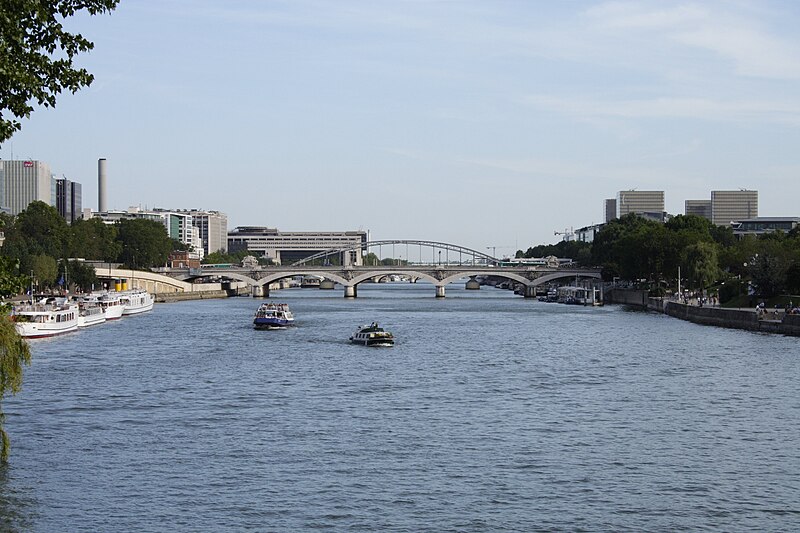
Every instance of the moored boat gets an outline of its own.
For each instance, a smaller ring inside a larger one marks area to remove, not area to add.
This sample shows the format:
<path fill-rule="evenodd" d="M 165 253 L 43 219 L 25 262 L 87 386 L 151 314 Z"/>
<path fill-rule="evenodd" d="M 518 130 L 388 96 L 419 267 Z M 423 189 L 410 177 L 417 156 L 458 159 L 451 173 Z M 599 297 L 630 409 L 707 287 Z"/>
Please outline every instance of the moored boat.
<path fill-rule="evenodd" d="M 254 317 L 253 324 L 255 329 L 280 329 L 285 328 L 294 324 L 294 318 L 293 314 L 290 310 L 288 304 L 280 303 L 264 303 L 259 306 Z"/>
<path fill-rule="evenodd" d="M 79 302 L 78 327 L 86 327 L 102 323 L 106 321 L 105 313 L 102 307 L 96 303 L 90 300 Z"/>
<path fill-rule="evenodd" d="M 12 308 L 11 317 L 15 324 L 15 328 L 20 335 L 27 338 L 49 337 L 77 330 L 78 326 L 79 307 L 77 303 L 67 302 L 63 299 L 52 301 L 43 301 L 38 303 L 18 305 Z"/>
<path fill-rule="evenodd" d="M 153 296 L 143 289 L 133 289 L 131 290 L 123 291 L 118 294 L 123 305 L 123 315 L 131 315 L 146 312 L 152 310 L 154 303 Z"/>
<path fill-rule="evenodd" d="M 385 330 L 376 322 L 371 323 L 373 324 L 360 326 L 350 338 L 351 343 L 367 346 L 381 346 L 388 347 L 394 345 L 394 337 L 392 333 Z"/>
<path fill-rule="evenodd" d="M 106 320 L 115 320 L 122 317 L 124 309 L 124 305 L 117 293 L 112 293 L 106 292 L 95 296 L 98 304 L 103 309 Z"/>

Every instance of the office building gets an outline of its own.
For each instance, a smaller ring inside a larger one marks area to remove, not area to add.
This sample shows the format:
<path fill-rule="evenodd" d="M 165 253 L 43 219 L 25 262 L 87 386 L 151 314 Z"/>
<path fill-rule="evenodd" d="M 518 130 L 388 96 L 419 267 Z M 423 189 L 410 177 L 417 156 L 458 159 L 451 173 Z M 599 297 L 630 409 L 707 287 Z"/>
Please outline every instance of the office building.
<path fill-rule="evenodd" d="M 56 208 L 61 216 L 70 224 L 82 217 L 82 187 L 80 183 L 74 182 L 64 178 L 56 178 Z"/>
<path fill-rule="evenodd" d="M 52 177 L 49 164 L 41 161 L 31 160 L 11 160 L 7 161 L 0 161 L 0 178 L 2 193 L 0 204 L 4 211 L 16 216 L 25 209 L 32 201 L 42 201 L 54 207 L 55 201 L 55 181 Z"/>
<path fill-rule="evenodd" d="M 738 237 L 746 235 L 759 235 L 772 232 L 779 231 L 786 233 L 797 227 L 800 223 L 800 217 L 757 217 L 750 219 L 746 219 L 740 220 L 732 224 L 733 233 Z"/>
<path fill-rule="evenodd" d="M 204 248 L 199 228 L 195 226 L 192 215 L 182 211 L 177 211 L 155 210 L 155 212 L 160 213 L 169 237 L 187 245 L 190 247 L 191 257 L 199 261 L 203 259 L 204 255 Z"/>
<path fill-rule="evenodd" d="M 758 190 L 744 190 L 724 191 L 711 191 L 711 220 L 713 224 L 720 226 L 728 226 L 733 222 L 737 222 L 746 219 L 752 219 L 758 217 Z"/>
<path fill-rule="evenodd" d="M 664 191 L 648 191 L 630 190 L 626 191 L 619 191 L 616 200 L 617 219 L 627 214 L 634 213 L 656 220 L 663 220 L 665 215 L 665 210 Z"/>
<path fill-rule="evenodd" d="M 685 200 L 685 215 L 693 215 L 705 218 L 712 221 L 712 204 L 710 200 Z"/>
<path fill-rule="evenodd" d="M 617 202 L 615 198 L 610 199 L 604 199 L 604 222 L 607 223 L 616 218 L 617 214 Z"/>
<path fill-rule="evenodd" d="M 228 234 L 228 249 L 232 252 L 244 249 L 250 251 L 253 255 L 265 257 L 278 264 L 289 264 L 323 251 L 357 247 L 368 241 L 368 233 L 364 231 L 322 232 L 281 232 L 274 228 L 245 226 L 236 228 Z M 360 249 L 356 249 L 329 259 L 345 266 L 362 264 L 362 254 Z"/>
<path fill-rule="evenodd" d="M 207 211 L 194 209 L 187 212 L 192 216 L 193 223 L 199 230 L 199 234 L 203 244 L 204 251 L 206 255 L 214 252 L 228 252 L 228 240 L 227 215 L 218 211 Z"/>

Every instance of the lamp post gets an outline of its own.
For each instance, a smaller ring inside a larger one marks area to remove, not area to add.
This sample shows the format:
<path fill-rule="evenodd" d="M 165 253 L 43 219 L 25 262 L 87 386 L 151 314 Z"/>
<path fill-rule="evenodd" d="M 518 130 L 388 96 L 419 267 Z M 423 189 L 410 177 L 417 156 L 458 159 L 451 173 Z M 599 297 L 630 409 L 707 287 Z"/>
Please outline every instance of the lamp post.
<path fill-rule="evenodd" d="M 440 267 L 441 265 L 441 253 L 442 253 L 440 249 L 438 252 L 438 263 Z"/>

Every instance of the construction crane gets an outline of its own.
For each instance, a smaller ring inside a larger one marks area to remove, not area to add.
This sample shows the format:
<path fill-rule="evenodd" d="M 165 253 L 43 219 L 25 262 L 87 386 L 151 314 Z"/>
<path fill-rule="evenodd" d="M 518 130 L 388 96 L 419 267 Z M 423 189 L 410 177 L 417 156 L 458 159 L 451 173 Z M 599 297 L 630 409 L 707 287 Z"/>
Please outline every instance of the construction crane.
<path fill-rule="evenodd" d="M 564 232 L 554 231 L 554 235 L 564 235 L 563 239 L 566 240 L 570 240 L 568 237 L 574 236 L 574 232 L 572 228 L 571 227 L 569 228 L 565 228 Z"/>

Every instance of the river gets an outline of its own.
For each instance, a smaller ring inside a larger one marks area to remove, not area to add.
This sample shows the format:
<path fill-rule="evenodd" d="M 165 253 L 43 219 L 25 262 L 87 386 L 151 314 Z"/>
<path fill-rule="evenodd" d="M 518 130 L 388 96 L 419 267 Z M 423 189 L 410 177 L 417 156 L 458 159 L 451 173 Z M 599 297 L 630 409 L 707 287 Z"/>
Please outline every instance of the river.
<path fill-rule="evenodd" d="M 259 300 L 240 298 L 158 304 L 151 313 L 32 343 L 33 363 L 26 371 L 22 393 L 3 402 L 13 451 L 8 465 L 0 469 L 0 530 L 29 532 L 293 531 L 667 531 L 672 530 L 787 531 L 800 529 L 800 344 L 796 338 L 706 327 L 618 306 L 585 308 L 525 300 L 506 291 L 486 287 L 473 292 L 451 284 L 444 299 L 436 299 L 431 285 L 379 284 L 360 286 L 357 300 L 344 300 L 342 292 L 305 289 L 273 291 L 271 301 L 289 302 L 299 325 L 284 331 L 255 331 L 250 323 Z M 376 320 L 397 336 L 394 348 L 365 348 L 347 343 L 357 325 Z"/>

